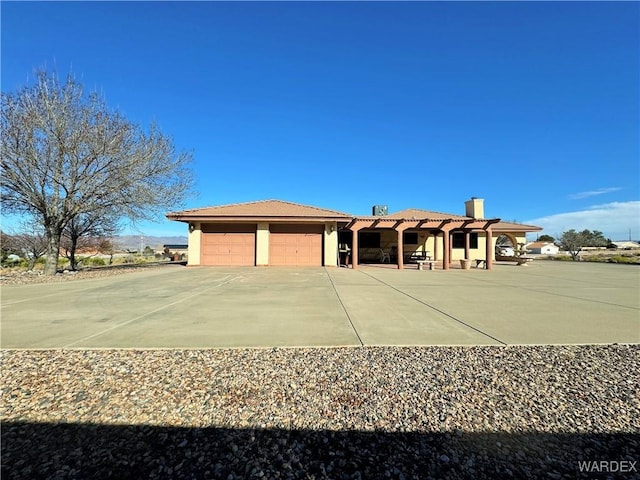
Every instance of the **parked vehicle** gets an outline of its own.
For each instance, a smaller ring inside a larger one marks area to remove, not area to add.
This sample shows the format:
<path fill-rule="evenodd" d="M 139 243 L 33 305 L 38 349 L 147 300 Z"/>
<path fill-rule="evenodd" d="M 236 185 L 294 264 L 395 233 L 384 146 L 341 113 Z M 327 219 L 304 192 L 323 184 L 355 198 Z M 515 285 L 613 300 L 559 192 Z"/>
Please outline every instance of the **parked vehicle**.
<path fill-rule="evenodd" d="M 513 247 L 509 245 L 497 245 L 495 250 L 496 256 L 509 257 L 514 257 L 515 253 Z"/>

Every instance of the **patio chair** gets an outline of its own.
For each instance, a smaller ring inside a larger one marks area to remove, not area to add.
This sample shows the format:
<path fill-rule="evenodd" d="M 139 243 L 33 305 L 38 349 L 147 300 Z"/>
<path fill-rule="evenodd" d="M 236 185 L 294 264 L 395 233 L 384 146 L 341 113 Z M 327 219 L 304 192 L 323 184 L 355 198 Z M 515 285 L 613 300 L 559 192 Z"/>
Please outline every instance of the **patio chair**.
<path fill-rule="evenodd" d="M 385 263 L 385 259 L 387 263 L 390 263 L 390 254 L 382 249 L 380 249 L 380 259 L 381 263 Z"/>

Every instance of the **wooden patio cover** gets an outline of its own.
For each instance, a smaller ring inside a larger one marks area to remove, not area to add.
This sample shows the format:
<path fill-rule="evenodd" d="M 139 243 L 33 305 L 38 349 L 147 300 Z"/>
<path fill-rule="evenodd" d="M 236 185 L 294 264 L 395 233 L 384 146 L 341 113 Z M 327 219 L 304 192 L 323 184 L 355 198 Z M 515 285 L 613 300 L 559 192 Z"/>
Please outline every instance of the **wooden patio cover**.
<path fill-rule="evenodd" d="M 355 218 L 344 227 L 353 232 L 352 257 L 352 265 L 354 269 L 358 269 L 358 232 L 363 229 L 391 229 L 397 231 L 398 252 L 403 252 L 403 232 L 407 229 L 436 231 L 443 234 L 443 270 L 449 270 L 451 262 L 450 248 L 452 231 L 461 231 L 465 233 L 465 259 L 470 257 L 470 232 L 475 231 L 484 231 L 486 235 L 485 261 L 487 269 L 492 269 L 493 265 L 492 238 L 492 225 L 499 223 L 501 219 L 475 219 L 466 217 L 450 218 L 413 218 L 409 219 L 403 218 L 393 218 L 389 216 L 381 217 L 361 217 Z M 403 254 L 398 254 L 398 268 L 403 270 L 404 264 Z"/>

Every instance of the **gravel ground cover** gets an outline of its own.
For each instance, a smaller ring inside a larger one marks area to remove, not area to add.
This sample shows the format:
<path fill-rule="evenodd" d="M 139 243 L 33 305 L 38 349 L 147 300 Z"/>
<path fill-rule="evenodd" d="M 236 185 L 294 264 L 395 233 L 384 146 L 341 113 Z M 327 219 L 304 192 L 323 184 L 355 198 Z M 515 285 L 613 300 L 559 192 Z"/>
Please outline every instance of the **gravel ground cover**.
<path fill-rule="evenodd" d="M 452 347 L 383 347 L 295 349 L 133 350 L 6 350 L 2 352 L 2 478 L 174 478 L 178 479 L 297 478 L 365 479 L 372 478 L 527 478 L 639 478 L 640 460 L 640 345 L 594 345 L 586 346 Z M 623 467 L 624 471 L 594 474 L 579 470 L 593 460 Z"/>
<path fill-rule="evenodd" d="M 74 280 L 85 279 L 99 278 L 130 273 L 142 269 L 162 268 L 172 264 L 166 263 L 161 265 L 155 264 L 123 265 L 91 268 L 75 271 L 64 270 L 59 272 L 55 275 L 44 275 L 41 270 L 33 270 L 29 271 L 21 269 L 3 268 L 0 271 L 0 285 L 21 285 L 45 283 L 56 283 Z"/>

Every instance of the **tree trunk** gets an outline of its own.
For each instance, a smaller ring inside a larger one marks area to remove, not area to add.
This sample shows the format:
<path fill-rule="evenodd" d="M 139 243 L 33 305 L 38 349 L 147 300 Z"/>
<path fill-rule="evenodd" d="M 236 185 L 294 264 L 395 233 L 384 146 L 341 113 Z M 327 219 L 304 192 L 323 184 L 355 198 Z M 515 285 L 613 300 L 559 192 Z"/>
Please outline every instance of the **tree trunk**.
<path fill-rule="evenodd" d="M 78 240 L 76 237 L 72 236 L 71 241 L 71 245 L 69 253 L 70 268 L 73 272 L 77 270 L 77 263 L 75 254 L 76 252 Z"/>
<path fill-rule="evenodd" d="M 61 233 L 61 229 L 57 229 L 53 229 L 47 230 L 47 235 L 48 239 L 47 245 L 46 260 L 44 270 L 44 275 L 55 275 L 57 272 L 59 254 L 59 250 Z"/>

